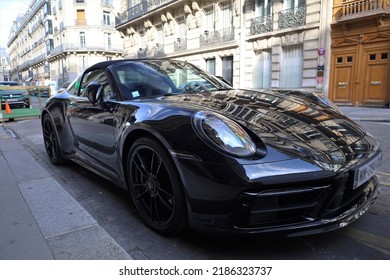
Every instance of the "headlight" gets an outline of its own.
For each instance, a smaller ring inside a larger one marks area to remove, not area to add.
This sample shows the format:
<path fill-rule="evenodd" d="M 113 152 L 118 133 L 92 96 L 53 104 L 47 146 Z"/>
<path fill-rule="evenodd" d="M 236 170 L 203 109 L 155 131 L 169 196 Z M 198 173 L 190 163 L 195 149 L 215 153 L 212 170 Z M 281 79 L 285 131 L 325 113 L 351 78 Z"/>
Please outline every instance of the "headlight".
<path fill-rule="evenodd" d="M 235 122 L 219 114 L 213 112 L 199 111 L 193 117 L 193 123 L 196 133 L 207 143 L 221 151 L 233 156 L 242 157 L 248 157 L 254 155 L 256 151 L 256 146 L 250 137 L 242 127 Z"/>

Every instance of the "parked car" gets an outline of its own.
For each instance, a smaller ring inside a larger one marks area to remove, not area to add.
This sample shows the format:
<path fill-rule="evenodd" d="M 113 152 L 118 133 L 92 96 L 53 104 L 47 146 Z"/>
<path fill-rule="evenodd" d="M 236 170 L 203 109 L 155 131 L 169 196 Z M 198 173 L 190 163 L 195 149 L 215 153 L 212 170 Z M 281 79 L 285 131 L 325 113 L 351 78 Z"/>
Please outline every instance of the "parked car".
<path fill-rule="evenodd" d="M 49 97 L 50 93 L 49 95 L 49 88 L 32 88 L 28 90 L 29 95 L 33 96 L 48 97 Z"/>
<path fill-rule="evenodd" d="M 189 63 L 172 60 L 116 60 L 98 63 L 88 69 L 74 84 L 72 93 L 65 91 L 48 99 L 41 116 L 44 142 L 48 156 L 53 164 L 60 164 L 70 159 L 128 190 L 140 215 L 149 227 L 161 233 L 170 234 L 179 232 L 188 227 L 207 232 L 248 234 L 277 234 L 293 236 L 325 232 L 346 226 L 366 212 L 379 195 L 380 185 L 374 173 L 381 161 L 381 151 L 377 140 L 323 99 L 309 93 L 283 90 L 242 90 L 233 88 Z"/>
<path fill-rule="evenodd" d="M 21 107 L 29 108 L 30 106 L 30 102 L 27 91 L 23 89 L 17 89 L 3 88 L 6 87 L 13 87 L 20 86 L 18 82 L 14 81 L 0 81 L 0 98 L 2 106 L 2 109 L 4 109 L 7 100 L 10 107 L 10 108 L 14 108 Z"/>

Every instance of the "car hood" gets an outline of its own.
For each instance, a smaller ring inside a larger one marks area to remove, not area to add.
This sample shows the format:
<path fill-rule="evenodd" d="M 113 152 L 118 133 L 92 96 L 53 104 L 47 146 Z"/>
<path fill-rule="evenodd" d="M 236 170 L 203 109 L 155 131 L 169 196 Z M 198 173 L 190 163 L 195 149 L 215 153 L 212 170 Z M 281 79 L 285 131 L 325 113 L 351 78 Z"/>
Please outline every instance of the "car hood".
<path fill-rule="evenodd" d="M 22 94 L 25 93 L 25 90 L 15 89 L 16 90 L 10 89 L 1 89 L 0 87 L 0 95 L 18 94 Z"/>
<path fill-rule="evenodd" d="M 309 98 L 303 98 L 301 93 L 290 91 L 271 90 L 265 91 L 239 90 L 229 90 L 216 92 L 175 95 L 164 97 L 163 101 L 182 108 L 185 107 L 191 110 L 213 110 L 237 121 L 259 136 L 264 143 L 270 146 L 301 155 L 319 155 L 328 154 L 345 149 L 363 138 L 366 133 L 355 123 L 340 113 Z"/>

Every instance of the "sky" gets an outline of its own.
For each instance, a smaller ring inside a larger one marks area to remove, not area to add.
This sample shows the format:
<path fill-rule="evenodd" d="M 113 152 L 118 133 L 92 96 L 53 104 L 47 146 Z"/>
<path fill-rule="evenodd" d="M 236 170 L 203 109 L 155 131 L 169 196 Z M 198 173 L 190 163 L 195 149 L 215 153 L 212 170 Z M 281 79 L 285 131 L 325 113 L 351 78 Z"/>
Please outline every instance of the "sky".
<path fill-rule="evenodd" d="M 18 14 L 23 14 L 27 11 L 28 7 L 32 0 L 0 0 L 0 48 L 6 48 L 9 37 L 9 30 L 11 29 L 13 22 L 16 18 Z"/>

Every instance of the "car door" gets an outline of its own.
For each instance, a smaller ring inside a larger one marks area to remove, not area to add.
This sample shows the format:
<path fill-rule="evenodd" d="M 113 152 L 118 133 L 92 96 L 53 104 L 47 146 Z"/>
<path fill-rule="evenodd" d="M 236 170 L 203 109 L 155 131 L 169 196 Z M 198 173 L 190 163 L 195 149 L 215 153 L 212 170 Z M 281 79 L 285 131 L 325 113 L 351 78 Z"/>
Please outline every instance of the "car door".
<path fill-rule="evenodd" d="M 104 70 L 100 69 L 96 69 L 84 74 L 80 82 L 78 93 L 70 102 L 68 112 L 68 117 L 70 125 L 74 135 L 77 156 L 89 166 L 92 166 L 97 171 L 111 178 L 118 178 L 118 170 L 116 153 L 114 135 L 114 130 L 115 120 L 114 115 L 116 111 L 117 105 L 116 95 L 111 86 Z M 84 89 L 90 82 L 96 82 L 104 86 L 104 94 L 103 101 L 98 104 L 94 104 L 86 97 Z"/>

